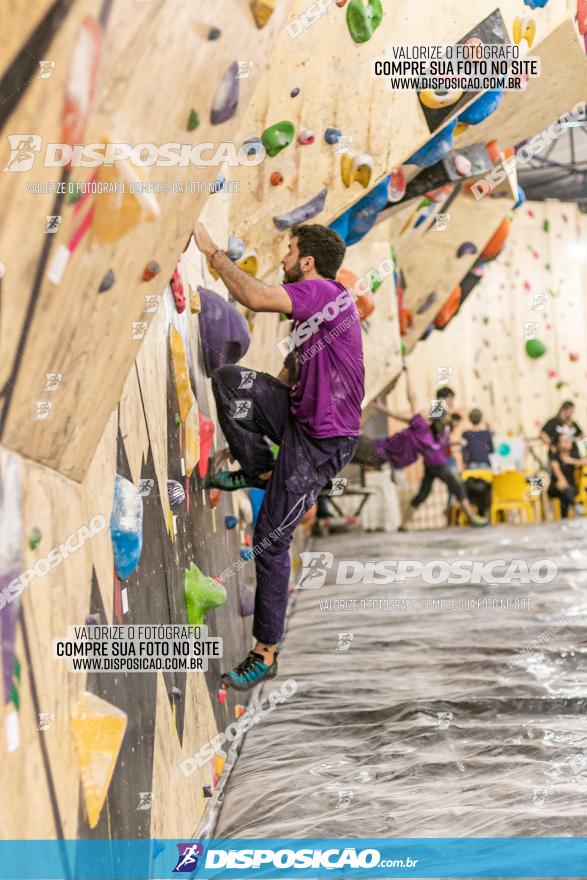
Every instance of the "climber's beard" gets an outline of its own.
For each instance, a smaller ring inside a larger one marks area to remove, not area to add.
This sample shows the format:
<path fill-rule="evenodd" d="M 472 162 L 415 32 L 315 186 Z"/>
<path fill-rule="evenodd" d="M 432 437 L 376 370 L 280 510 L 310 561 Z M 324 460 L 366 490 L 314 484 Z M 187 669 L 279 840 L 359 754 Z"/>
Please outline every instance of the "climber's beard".
<path fill-rule="evenodd" d="M 284 283 L 295 283 L 299 281 L 303 278 L 303 273 L 300 264 L 300 260 L 298 260 L 293 268 L 286 270 L 284 266 Z"/>

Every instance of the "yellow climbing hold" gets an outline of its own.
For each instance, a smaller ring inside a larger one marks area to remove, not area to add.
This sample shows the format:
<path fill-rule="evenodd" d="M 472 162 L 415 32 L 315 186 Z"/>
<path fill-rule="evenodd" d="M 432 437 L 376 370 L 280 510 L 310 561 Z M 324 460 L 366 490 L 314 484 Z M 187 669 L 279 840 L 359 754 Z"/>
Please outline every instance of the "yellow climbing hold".
<path fill-rule="evenodd" d="M 253 0 L 251 7 L 253 15 L 255 19 L 258 28 L 263 28 L 267 23 L 275 10 L 275 6 L 276 0 Z"/>
<path fill-rule="evenodd" d="M 341 158 L 341 174 L 343 182 L 346 187 L 350 187 L 353 182 L 358 182 L 366 189 L 370 182 L 374 165 L 373 159 L 370 154 L 362 153 L 352 157 L 348 154 L 343 154 Z"/>
<path fill-rule="evenodd" d="M 71 725 L 80 772 L 88 822 L 90 829 L 96 828 L 106 798 L 127 725 L 127 715 L 121 710 L 97 696 L 86 691 L 72 710 Z"/>
<path fill-rule="evenodd" d="M 536 20 L 533 16 L 528 15 L 515 18 L 513 28 L 513 37 L 515 45 L 520 45 L 523 40 L 526 40 L 528 48 L 532 48 L 536 38 L 537 27 Z"/>
<path fill-rule="evenodd" d="M 437 109 L 451 106 L 457 102 L 463 95 L 463 90 L 453 89 L 451 90 L 424 90 L 419 93 L 420 102 L 429 109 Z"/>
<path fill-rule="evenodd" d="M 253 249 L 247 249 L 243 254 L 242 258 L 235 264 L 252 277 L 256 277 L 258 270 L 258 261 L 256 251 Z"/>
<path fill-rule="evenodd" d="M 195 398 L 191 387 L 187 357 L 182 336 L 176 328 L 172 326 L 170 328 L 170 346 L 178 401 L 180 420 L 185 423 L 190 411 L 195 404 Z"/>

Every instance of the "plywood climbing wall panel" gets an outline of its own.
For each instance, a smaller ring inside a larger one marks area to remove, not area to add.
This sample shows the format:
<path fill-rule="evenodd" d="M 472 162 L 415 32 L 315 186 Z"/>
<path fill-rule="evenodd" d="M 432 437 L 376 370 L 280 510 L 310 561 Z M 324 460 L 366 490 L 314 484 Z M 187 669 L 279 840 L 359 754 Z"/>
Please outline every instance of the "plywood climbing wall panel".
<path fill-rule="evenodd" d="M 110 195 L 93 196 L 81 205 L 65 205 L 61 196 L 25 194 L 28 182 L 59 182 L 63 170 L 34 168 L 3 175 L 3 203 L 8 211 L 18 204 L 22 220 L 3 225 L 0 246 L 6 267 L 2 293 L 2 336 L 3 364 L 0 384 L 9 383 L 1 405 L 3 443 L 78 480 L 83 477 L 142 340 L 131 324 L 151 322 L 151 313 L 145 314 L 145 295 L 160 293 L 207 197 L 207 185 L 219 175 L 219 167 L 157 167 L 134 170 L 128 164 L 115 171 L 119 182 L 189 182 L 204 189 L 203 193 L 169 192 L 117 199 Z M 249 75 L 238 80 L 242 113 L 272 42 L 288 12 L 289 0 L 282 0 L 266 27 L 258 30 L 248 3 L 222 0 L 211 9 L 205 2 L 115 3 L 104 6 L 102 55 L 91 114 L 82 139 L 87 143 L 99 143 L 102 138 L 122 144 L 207 143 L 231 142 L 237 127 L 238 113 L 216 126 L 209 121 L 216 90 L 229 67 L 242 58 L 250 62 Z M 74 6 L 46 52 L 56 62 L 55 79 L 34 79 L 22 95 L 6 125 L 5 133 L 35 131 L 47 142 L 61 142 L 63 100 L 69 66 L 80 29 L 86 27 L 84 15 L 100 16 L 101 5 L 88 2 Z M 31 420 L 31 399 L 42 399 L 45 373 L 61 373 L 64 393 L 45 421 Z M 140 280 L 145 265 L 149 259 L 157 259 L 162 271 L 150 284 Z M 47 215 L 63 217 L 57 233 L 46 234 Z M 192 109 L 199 116 L 199 126 L 192 133 L 187 130 Z M 72 180 L 88 180 L 90 169 L 73 171 Z M 220 38 L 208 41 L 209 29 L 219 23 Z M 3 166 L 11 159 L 4 139 L 1 158 Z M 112 286 L 100 293 L 99 289 L 111 271 Z M 91 67 L 89 49 L 76 57 Z M 66 248 L 73 251 L 65 268 Z M 22 211 L 23 197 L 30 210 Z"/>
<path fill-rule="evenodd" d="M 587 221 L 574 205 L 547 203 L 527 203 L 517 211 L 506 249 L 498 259 L 487 266 L 486 273 L 451 324 L 442 332 L 436 331 L 424 342 L 418 344 L 408 360 L 419 399 L 434 398 L 436 367 L 451 367 L 454 375 L 449 384 L 457 391 L 457 406 L 466 413 L 471 406 L 480 407 L 494 431 L 502 435 L 536 437 L 542 424 L 556 412 L 564 399 L 576 400 L 576 420 L 584 428 L 587 418 L 584 390 L 587 379 L 584 332 L 587 325 L 584 244 L 587 239 Z M 528 323 L 537 323 L 536 336 L 546 347 L 546 353 L 538 359 L 532 360 L 525 352 L 524 327 Z M 534 310 L 534 295 L 547 295 L 545 307 Z"/>

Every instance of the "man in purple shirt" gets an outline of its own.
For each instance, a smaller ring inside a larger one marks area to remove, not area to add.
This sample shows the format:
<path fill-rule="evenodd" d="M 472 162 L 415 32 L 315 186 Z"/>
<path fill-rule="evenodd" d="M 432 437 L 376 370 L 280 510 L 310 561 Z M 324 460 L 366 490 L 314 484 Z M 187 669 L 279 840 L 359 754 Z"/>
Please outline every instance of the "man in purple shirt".
<path fill-rule="evenodd" d="M 252 486 L 266 489 L 253 540 L 257 580 L 253 629 L 256 645 L 241 664 L 222 676 L 223 685 L 245 690 L 277 674 L 277 645 L 283 634 L 287 606 L 290 569 L 289 549 L 295 529 L 304 513 L 316 502 L 318 494 L 353 457 L 359 435 L 364 384 L 362 338 L 358 311 L 349 293 L 335 278 L 344 258 L 345 245 L 334 231 L 314 223 L 291 228 L 289 248 L 283 260 L 284 285 L 269 285 L 244 273 L 216 246 L 201 223 L 195 229 L 195 242 L 236 300 L 251 311 L 284 313 L 294 319 L 289 337 L 279 345 L 288 351 L 284 366 L 278 377 L 230 365 L 219 368 L 211 377 L 219 421 L 233 456 L 240 464 L 241 470 L 220 472 L 209 479 L 208 485 L 231 491 Z M 279 454 L 274 461 L 268 441 L 279 444 Z"/>

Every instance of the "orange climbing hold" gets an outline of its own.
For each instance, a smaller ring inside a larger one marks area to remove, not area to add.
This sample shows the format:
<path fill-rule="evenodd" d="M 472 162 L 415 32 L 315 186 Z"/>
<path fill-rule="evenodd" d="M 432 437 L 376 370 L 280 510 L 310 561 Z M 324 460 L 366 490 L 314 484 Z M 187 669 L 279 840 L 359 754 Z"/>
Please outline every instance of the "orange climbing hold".
<path fill-rule="evenodd" d="M 195 398 L 191 387 L 187 357 L 182 336 L 176 328 L 172 326 L 170 328 L 170 345 L 178 402 L 180 418 L 182 422 L 186 422 L 189 413 L 195 402 Z"/>
<path fill-rule="evenodd" d="M 577 19 L 579 31 L 582 35 L 587 35 L 587 0 L 577 0 Z"/>
<path fill-rule="evenodd" d="M 127 725 L 127 715 L 121 710 L 97 696 L 86 691 L 73 708 L 71 716 L 71 726 L 80 772 L 88 822 L 91 829 L 97 826 L 106 798 Z"/>
<path fill-rule="evenodd" d="M 252 7 L 252 11 L 256 24 L 259 29 L 263 28 L 267 23 L 274 12 L 276 0 L 253 0 Z"/>
<path fill-rule="evenodd" d="M 445 327 L 458 310 L 461 302 L 462 291 L 459 284 L 452 292 L 436 316 L 433 322 L 436 328 L 440 329 Z"/>
<path fill-rule="evenodd" d="M 511 221 L 509 217 L 506 217 L 500 225 L 494 235 L 486 246 L 482 253 L 482 257 L 487 260 L 492 260 L 496 258 L 502 250 L 510 233 Z"/>
<path fill-rule="evenodd" d="M 200 413 L 200 456 L 198 468 L 199 476 L 202 478 L 206 476 L 208 470 L 209 458 L 215 429 L 214 424 L 210 418 Z"/>

